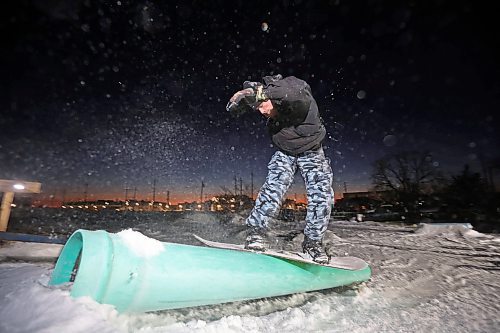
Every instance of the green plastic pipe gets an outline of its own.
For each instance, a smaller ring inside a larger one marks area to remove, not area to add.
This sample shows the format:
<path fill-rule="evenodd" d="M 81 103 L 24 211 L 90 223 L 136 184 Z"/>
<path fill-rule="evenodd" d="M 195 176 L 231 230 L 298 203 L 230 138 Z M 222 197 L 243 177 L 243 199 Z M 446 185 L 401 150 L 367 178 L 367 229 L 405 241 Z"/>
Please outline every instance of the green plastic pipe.
<path fill-rule="evenodd" d="M 135 251 L 120 234 L 114 234 L 103 231 L 77 230 L 67 241 L 56 264 L 50 282 L 51 286 L 73 282 L 70 293 L 73 298 L 88 296 L 100 303 L 114 305 L 119 312 L 142 312 L 189 307 L 277 296 L 330 288 L 357 283 L 368 280 L 372 273 L 368 266 L 362 270 L 352 271 L 290 261 L 256 253 L 186 245 L 156 241 L 162 246 L 158 254 L 146 256 Z"/>

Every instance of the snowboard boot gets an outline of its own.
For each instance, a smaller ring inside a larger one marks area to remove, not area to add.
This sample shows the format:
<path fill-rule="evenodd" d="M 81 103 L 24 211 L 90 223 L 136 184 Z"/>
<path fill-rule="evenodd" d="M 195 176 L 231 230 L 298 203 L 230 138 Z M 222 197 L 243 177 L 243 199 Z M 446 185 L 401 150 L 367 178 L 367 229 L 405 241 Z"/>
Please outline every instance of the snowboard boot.
<path fill-rule="evenodd" d="M 329 261 L 329 257 L 326 253 L 322 245 L 322 241 L 315 241 L 305 236 L 302 244 L 303 252 L 311 257 L 313 261 L 319 264 L 327 264 Z"/>
<path fill-rule="evenodd" d="M 264 252 L 268 246 L 266 237 L 266 233 L 265 229 L 256 227 L 249 227 L 247 231 L 247 236 L 245 242 L 245 249 L 250 250 Z"/>

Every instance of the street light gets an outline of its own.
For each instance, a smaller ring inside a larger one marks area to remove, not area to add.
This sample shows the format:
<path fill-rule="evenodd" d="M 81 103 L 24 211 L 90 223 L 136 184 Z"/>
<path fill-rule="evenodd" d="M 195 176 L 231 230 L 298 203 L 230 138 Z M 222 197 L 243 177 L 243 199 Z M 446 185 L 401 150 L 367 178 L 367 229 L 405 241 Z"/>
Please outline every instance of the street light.
<path fill-rule="evenodd" d="M 7 230 L 8 222 L 12 205 L 14 198 L 14 193 L 40 193 L 41 183 L 35 182 L 30 182 L 15 180 L 10 180 L 0 179 L 0 192 L 4 192 L 1 203 L 0 208 L 0 232 L 3 232 Z"/>

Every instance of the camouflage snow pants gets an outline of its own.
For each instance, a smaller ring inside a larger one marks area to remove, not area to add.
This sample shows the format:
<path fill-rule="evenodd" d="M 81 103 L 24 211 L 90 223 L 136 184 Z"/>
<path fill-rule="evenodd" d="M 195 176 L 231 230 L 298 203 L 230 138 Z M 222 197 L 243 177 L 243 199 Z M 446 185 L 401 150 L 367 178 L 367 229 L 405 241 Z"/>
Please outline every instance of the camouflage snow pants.
<path fill-rule="evenodd" d="M 307 194 L 307 205 L 306 226 L 304 230 L 304 234 L 311 239 L 317 241 L 322 239 L 328 225 L 334 198 L 334 194 L 332 186 L 333 176 L 329 161 L 325 157 L 323 149 L 321 148 L 317 150 L 307 151 L 297 156 L 291 156 L 279 151 L 274 154 L 268 165 L 268 176 L 257 197 L 254 208 L 246 221 L 247 226 L 254 227 L 267 228 L 270 220 L 277 215 L 287 190 L 293 182 L 294 176 L 298 168 L 305 183 Z"/>

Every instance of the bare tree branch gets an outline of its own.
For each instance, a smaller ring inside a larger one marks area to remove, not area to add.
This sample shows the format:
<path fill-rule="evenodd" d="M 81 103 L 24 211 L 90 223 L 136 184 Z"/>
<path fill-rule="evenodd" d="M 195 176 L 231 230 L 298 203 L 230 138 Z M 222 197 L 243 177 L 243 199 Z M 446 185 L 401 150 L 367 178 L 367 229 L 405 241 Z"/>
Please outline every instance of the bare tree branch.
<path fill-rule="evenodd" d="M 401 201 L 414 201 L 434 184 L 436 183 L 439 177 L 439 172 L 432 162 L 432 157 L 429 153 L 413 152 L 401 152 L 401 153 L 389 155 L 375 162 L 374 167 L 374 171 L 372 175 L 372 179 L 376 189 L 387 190 L 394 192 Z"/>

